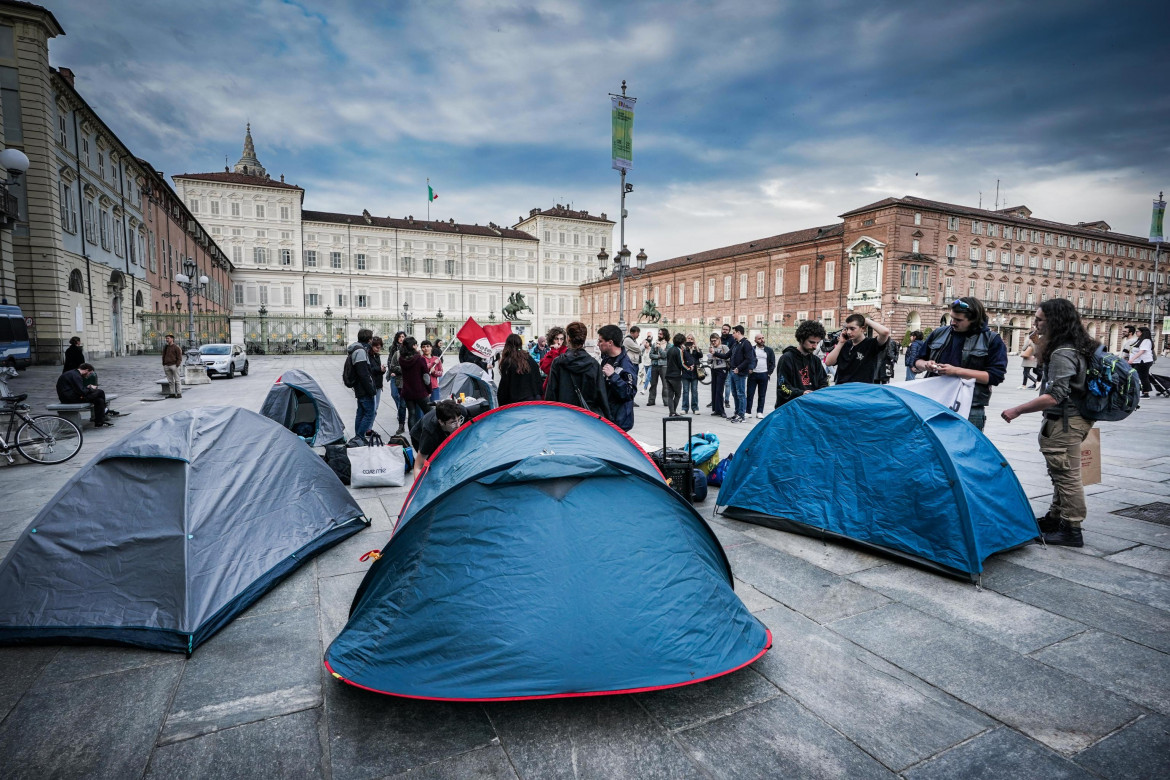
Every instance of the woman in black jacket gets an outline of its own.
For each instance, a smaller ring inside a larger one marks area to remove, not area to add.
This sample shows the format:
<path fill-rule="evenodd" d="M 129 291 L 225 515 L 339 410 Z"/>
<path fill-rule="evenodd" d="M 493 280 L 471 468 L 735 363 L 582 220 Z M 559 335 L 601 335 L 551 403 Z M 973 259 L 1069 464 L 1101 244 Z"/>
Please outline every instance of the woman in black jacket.
<path fill-rule="evenodd" d="M 507 337 L 498 365 L 499 374 L 498 387 L 498 400 L 500 406 L 521 402 L 542 400 L 542 379 L 538 364 L 523 348 L 522 339 L 517 334 L 512 334 Z"/>
<path fill-rule="evenodd" d="M 666 351 L 666 363 L 664 373 L 664 399 L 671 416 L 676 416 L 682 390 L 682 380 L 684 372 L 684 362 L 682 349 L 686 341 L 685 335 L 680 332 L 674 335 L 670 346 Z"/>
<path fill-rule="evenodd" d="M 569 346 L 568 350 L 552 362 L 545 391 L 545 400 L 577 406 L 602 416 L 612 421 L 613 415 L 609 404 L 605 378 L 598 361 L 583 349 L 589 328 L 582 322 L 572 322 L 565 328 Z"/>

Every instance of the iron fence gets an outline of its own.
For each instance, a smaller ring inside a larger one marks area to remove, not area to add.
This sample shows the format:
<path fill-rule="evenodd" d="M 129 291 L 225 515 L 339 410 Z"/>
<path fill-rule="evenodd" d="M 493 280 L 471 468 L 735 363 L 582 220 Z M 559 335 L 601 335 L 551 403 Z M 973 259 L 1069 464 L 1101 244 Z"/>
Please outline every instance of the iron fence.
<path fill-rule="evenodd" d="M 187 313 L 173 313 L 143 312 L 139 316 L 142 337 L 141 342 L 143 352 L 160 353 L 165 343 L 165 334 L 174 334 L 177 344 L 187 347 L 190 319 Z M 196 338 L 200 344 L 213 343 L 227 343 L 230 339 L 230 330 L 229 317 L 225 314 L 195 314 L 194 319 Z"/>

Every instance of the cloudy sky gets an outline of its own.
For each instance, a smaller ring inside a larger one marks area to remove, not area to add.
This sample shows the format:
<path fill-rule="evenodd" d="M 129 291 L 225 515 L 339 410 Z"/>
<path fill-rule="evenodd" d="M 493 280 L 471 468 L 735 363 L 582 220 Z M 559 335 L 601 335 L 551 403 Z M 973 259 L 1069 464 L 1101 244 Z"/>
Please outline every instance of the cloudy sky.
<path fill-rule="evenodd" d="M 240 157 L 244 124 L 251 121 L 259 157 L 269 171 L 307 189 L 305 208 L 393 216 L 426 215 L 426 177 L 440 195 L 431 217 L 511 225 L 531 208 L 563 203 L 616 217 L 619 175 L 610 168 L 610 98 L 625 78 L 637 103 L 626 243 L 657 260 L 837 220 L 837 214 L 883 197 L 910 195 L 991 208 L 999 180 L 999 205 L 1027 204 L 1038 217 L 1070 222 L 1104 219 L 1120 232 L 1147 234 L 1151 197 L 1170 186 L 1170 51 L 1153 33 L 1168 22 L 1163 2 L 1055 0 L 963 2 L 821 0 L 616 2 L 274 0 L 177 2 L 47 0 L 68 35 L 51 42 L 51 62 L 74 69 L 81 93 L 132 149 L 168 174 L 220 170 Z"/>

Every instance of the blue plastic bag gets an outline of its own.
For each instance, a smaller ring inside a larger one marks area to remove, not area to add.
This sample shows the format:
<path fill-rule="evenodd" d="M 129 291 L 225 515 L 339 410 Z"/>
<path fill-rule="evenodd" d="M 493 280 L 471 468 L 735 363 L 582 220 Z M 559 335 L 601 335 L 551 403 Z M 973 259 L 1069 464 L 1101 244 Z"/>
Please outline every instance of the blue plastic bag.
<path fill-rule="evenodd" d="M 726 472 L 729 468 L 735 453 L 731 453 L 720 461 L 707 477 L 707 484 L 711 486 L 721 486 L 723 480 Z"/>

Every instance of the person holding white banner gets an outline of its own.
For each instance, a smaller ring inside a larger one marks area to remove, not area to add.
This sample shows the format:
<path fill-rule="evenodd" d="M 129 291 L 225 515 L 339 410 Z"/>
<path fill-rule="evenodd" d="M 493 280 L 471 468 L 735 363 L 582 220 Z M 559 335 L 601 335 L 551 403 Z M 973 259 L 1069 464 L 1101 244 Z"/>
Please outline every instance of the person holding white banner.
<path fill-rule="evenodd" d="M 1001 383 L 1006 375 L 1007 351 L 1003 339 L 989 328 L 986 310 L 980 301 L 972 296 L 953 300 L 950 306 L 951 324 L 933 331 L 926 339 L 923 356 L 915 362 L 915 371 L 925 371 L 927 376 L 948 376 L 975 380 L 975 385 L 968 420 L 982 431 L 986 422 L 985 408 L 991 397 L 991 388 Z"/>

